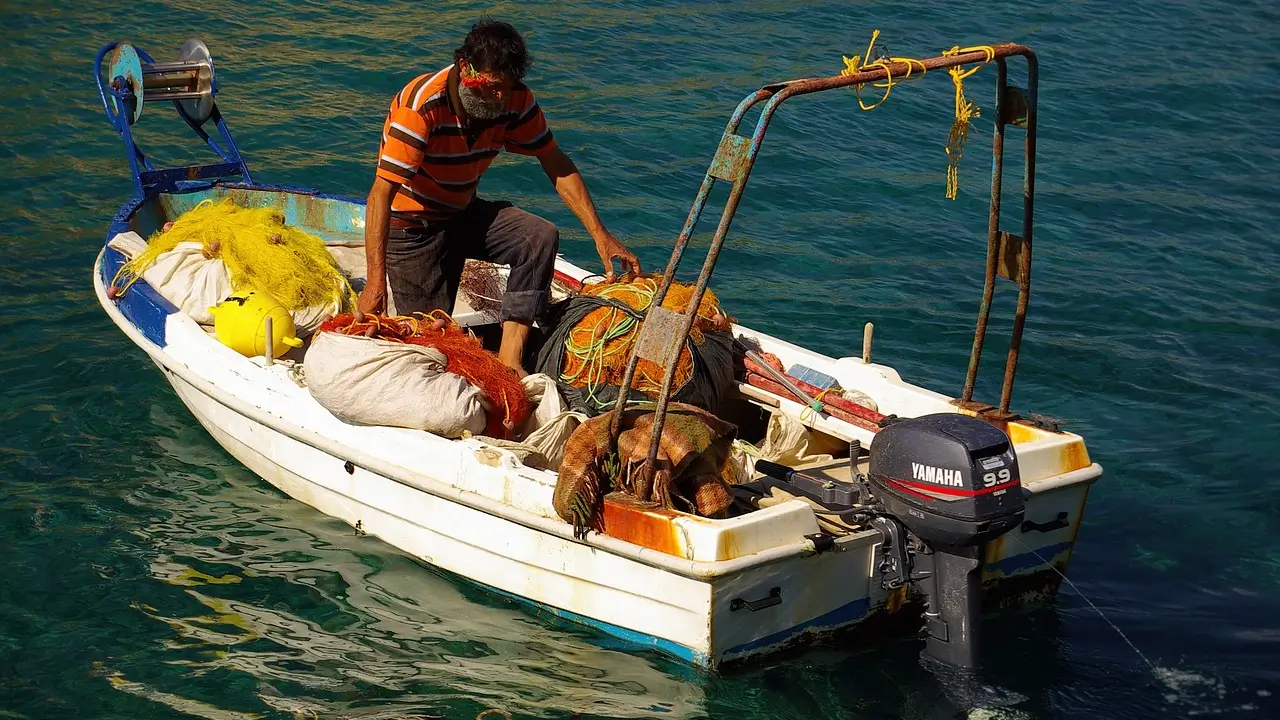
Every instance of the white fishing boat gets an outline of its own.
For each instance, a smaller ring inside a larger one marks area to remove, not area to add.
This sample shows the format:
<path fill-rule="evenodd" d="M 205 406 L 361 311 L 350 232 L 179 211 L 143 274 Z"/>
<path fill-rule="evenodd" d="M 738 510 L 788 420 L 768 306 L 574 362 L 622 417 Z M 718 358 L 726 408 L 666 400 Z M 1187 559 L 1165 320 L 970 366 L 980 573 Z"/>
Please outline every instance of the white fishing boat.
<path fill-rule="evenodd" d="M 348 424 L 321 406 L 305 386 L 306 347 L 279 358 L 241 355 L 142 280 L 120 294 L 109 289 L 127 255 L 125 239 L 144 239 L 206 198 L 229 198 L 246 207 L 275 207 L 289 223 L 322 237 L 354 282 L 363 276 L 364 205 L 358 200 L 253 182 L 214 100 L 213 65 L 203 44 L 190 40 L 175 63 L 158 63 L 126 43 L 111 43 L 98 54 L 99 88 L 107 114 L 126 145 L 137 191 L 113 219 L 93 270 L 94 287 L 105 314 L 160 370 L 199 423 L 233 456 L 280 491 L 431 565 L 538 609 L 710 670 L 764 658 L 778 651 L 840 637 L 840 631 L 891 616 L 917 618 L 931 655 L 966 667 L 978 662 L 977 616 L 1004 603 L 1033 601 L 1055 592 L 1074 548 L 1090 485 L 1102 474 L 1079 436 L 1008 409 L 1029 284 L 1031 197 L 1030 177 L 1022 235 L 989 228 L 987 286 L 966 388 L 959 398 L 906 383 L 892 367 L 872 362 L 868 353 L 830 358 L 755 329 L 734 324 L 732 336 L 755 351 L 826 375 L 871 401 L 850 413 L 814 397 L 813 387 L 786 373 L 734 380 L 734 414 L 723 417 L 759 443 L 760 418 L 783 418 L 802 427 L 812 445 L 838 449 L 817 462 L 786 467 L 757 462 L 754 480 L 734 489 L 751 508 L 717 519 L 637 503 L 616 492 L 604 499 L 601 530 L 580 537 L 552 506 L 558 473 L 525 464 L 513 450 L 480 437 L 449 439 L 414 429 Z M 671 275 L 714 181 L 734 186 L 702 276 L 708 278 L 773 110 L 789 96 L 884 79 L 884 66 L 847 76 L 765 85 L 735 111 L 673 256 Z M 1035 64 L 1028 48 L 997 44 L 991 56 L 978 50 L 924 61 L 933 69 L 989 61 L 1000 68 L 993 217 L 997 219 L 1005 125 L 1027 130 L 1029 172 L 1034 172 Z M 223 157 L 216 164 L 154 170 L 129 131 L 145 100 L 172 100 L 185 121 Z M 1019 284 L 1019 308 L 1000 406 L 983 405 L 971 398 L 994 283 L 999 275 Z M 554 291 L 570 295 L 590 272 L 559 258 Z M 464 293 L 452 317 L 462 326 L 483 329 L 497 318 L 467 305 Z M 1005 59 L 1018 55 L 1031 64 L 1028 90 L 1005 84 Z M 767 102 L 753 138 L 735 133 L 748 107 Z M 204 132 L 215 126 L 221 146 Z"/>

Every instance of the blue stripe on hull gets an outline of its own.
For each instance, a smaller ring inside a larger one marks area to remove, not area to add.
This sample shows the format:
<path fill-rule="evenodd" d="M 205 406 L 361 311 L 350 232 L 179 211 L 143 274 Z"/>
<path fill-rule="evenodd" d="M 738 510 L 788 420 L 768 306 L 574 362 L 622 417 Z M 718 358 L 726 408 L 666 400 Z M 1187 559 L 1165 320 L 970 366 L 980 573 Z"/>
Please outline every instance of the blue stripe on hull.
<path fill-rule="evenodd" d="M 709 667 L 709 656 L 705 653 L 699 652 L 675 642 L 632 630 L 532 600 L 468 578 L 463 579 L 488 591 L 515 601 L 523 605 L 531 607 L 536 611 L 548 613 L 558 618 L 598 630 L 628 643 L 653 649 L 699 667 Z"/>
<path fill-rule="evenodd" d="M 592 628 L 631 644 L 651 648 L 699 667 L 710 667 L 710 659 L 708 655 L 668 640 L 662 639 L 528 599 L 467 578 L 470 583 L 534 609 L 577 624 Z M 727 649 L 719 658 L 739 656 L 782 645 L 808 631 L 821 632 L 838 630 L 855 624 L 866 618 L 870 610 L 870 598 L 860 598 L 807 622 L 750 642 Z M 1073 542 L 1065 542 L 1035 550 L 1040 556 L 1030 552 L 1004 559 L 997 563 L 987 565 L 987 570 L 997 570 L 1006 576 L 1036 568 L 1049 569 L 1040 558 L 1050 559 L 1072 547 Z"/>
<path fill-rule="evenodd" d="M 870 607 L 870 598 L 862 598 L 848 603 L 832 611 L 804 623 L 756 640 L 730 648 L 724 652 L 725 657 L 739 655 L 781 644 L 806 631 L 832 631 L 855 623 L 866 617 Z"/>
<path fill-rule="evenodd" d="M 164 298 L 153 288 L 144 281 L 139 280 L 115 301 L 118 308 L 125 317 L 136 326 L 145 337 L 159 347 L 165 347 L 165 327 L 167 315 L 178 311 L 176 307 Z M 104 252 L 101 268 L 103 284 L 108 287 L 125 261 L 124 255 L 114 248 L 108 247 Z"/>

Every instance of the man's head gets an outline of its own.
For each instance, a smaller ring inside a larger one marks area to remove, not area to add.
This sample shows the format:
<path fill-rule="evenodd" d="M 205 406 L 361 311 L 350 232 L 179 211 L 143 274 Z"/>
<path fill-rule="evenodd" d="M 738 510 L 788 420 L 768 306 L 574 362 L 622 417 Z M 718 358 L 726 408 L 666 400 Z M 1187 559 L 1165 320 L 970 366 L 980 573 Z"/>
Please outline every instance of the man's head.
<path fill-rule="evenodd" d="M 504 22 L 482 18 L 472 28 L 454 55 L 460 78 L 458 93 L 464 109 L 469 116 L 480 119 L 492 119 L 501 113 L 514 85 L 521 81 L 531 61 L 522 37 L 514 27 Z"/>

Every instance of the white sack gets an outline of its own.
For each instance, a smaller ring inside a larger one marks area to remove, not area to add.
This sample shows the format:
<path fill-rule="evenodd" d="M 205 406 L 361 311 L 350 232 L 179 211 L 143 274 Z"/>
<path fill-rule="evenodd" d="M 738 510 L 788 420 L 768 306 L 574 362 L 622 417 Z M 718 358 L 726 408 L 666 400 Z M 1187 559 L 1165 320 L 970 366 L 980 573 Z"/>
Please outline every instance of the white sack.
<path fill-rule="evenodd" d="M 518 430 L 518 437 L 526 436 L 547 423 L 567 409 L 555 383 L 549 376 L 543 373 L 525 375 L 521 380 L 528 400 L 534 406 L 534 410 Z"/>
<path fill-rule="evenodd" d="M 376 339 L 326 332 L 315 335 L 304 359 L 308 389 L 319 404 L 341 419 L 354 423 L 403 427 L 423 430 L 446 437 L 460 437 L 464 430 L 474 434 L 482 433 L 486 425 L 485 409 L 481 392 L 459 375 L 445 371 L 447 358 L 437 349 Z"/>
<path fill-rule="evenodd" d="M 523 440 L 524 444 L 536 448 L 547 461 L 547 469 L 557 470 L 563 458 L 566 445 L 570 437 L 580 424 L 589 418 L 586 414 L 573 411 L 564 411 L 536 429 Z"/>
<path fill-rule="evenodd" d="M 760 456 L 765 459 L 794 467 L 810 464 L 828 462 L 840 451 L 847 447 L 842 441 L 815 433 L 797 420 L 781 412 L 773 411 L 771 415 L 763 444 L 760 448 Z"/>
<path fill-rule="evenodd" d="M 141 278 L 167 300 L 198 323 L 208 325 L 213 324 L 213 318 L 207 309 L 220 303 L 232 292 L 229 274 L 224 263 L 219 259 L 210 259 L 203 256 L 201 243 L 185 242 L 178 244 L 174 249 L 159 255 L 154 263 L 142 273 Z M 146 247 L 146 243 L 134 232 L 118 234 L 109 244 L 132 259 Z"/>
<path fill-rule="evenodd" d="M 341 300 L 336 300 L 328 304 L 302 308 L 292 312 L 291 316 L 295 324 L 295 335 L 300 338 L 309 336 L 324 322 L 341 312 Z"/>
<path fill-rule="evenodd" d="M 582 413 L 569 411 L 554 381 L 547 374 L 539 373 L 525 376 L 522 380 L 529 401 L 535 405 L 535 409 L 520 429 L 519 435 L 523 444 L 535 448 L 547 461 L 547 469 L 558 470 L 569 436 L 588 417 Z"/>

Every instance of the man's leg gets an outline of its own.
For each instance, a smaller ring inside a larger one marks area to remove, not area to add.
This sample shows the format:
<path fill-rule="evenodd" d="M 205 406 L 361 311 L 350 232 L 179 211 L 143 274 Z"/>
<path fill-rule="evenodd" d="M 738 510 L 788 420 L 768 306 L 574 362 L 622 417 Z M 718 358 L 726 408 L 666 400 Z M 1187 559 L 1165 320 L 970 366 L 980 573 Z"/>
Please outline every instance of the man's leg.
<path fill-rule="evenodd" d="M 448 242 L 444 223 L 419 224 L 408 227 L 396 227 L 393 221 L 387 244 L 387 278 L 398 314 L 427 313 L 437 309 L 452 313 L 465 258 L 461 249 Z"/>
<path fill-rule="evenodd" d="M 468 257 L 508 265 L 510 269 L 499 319 L 504 329 L 498 357 L 504 363 L 525 375 L 521 360 L 531 324 L 543 311 L 549 298 L 549 288 L 553 276 L 559 236 L 555 224 L 505 202 L 486 201 L 476 198 L 463 221 L 454 225 L 458 232 L 467 234 L 469 242 L 460 243 L 466 247 Z"/>

